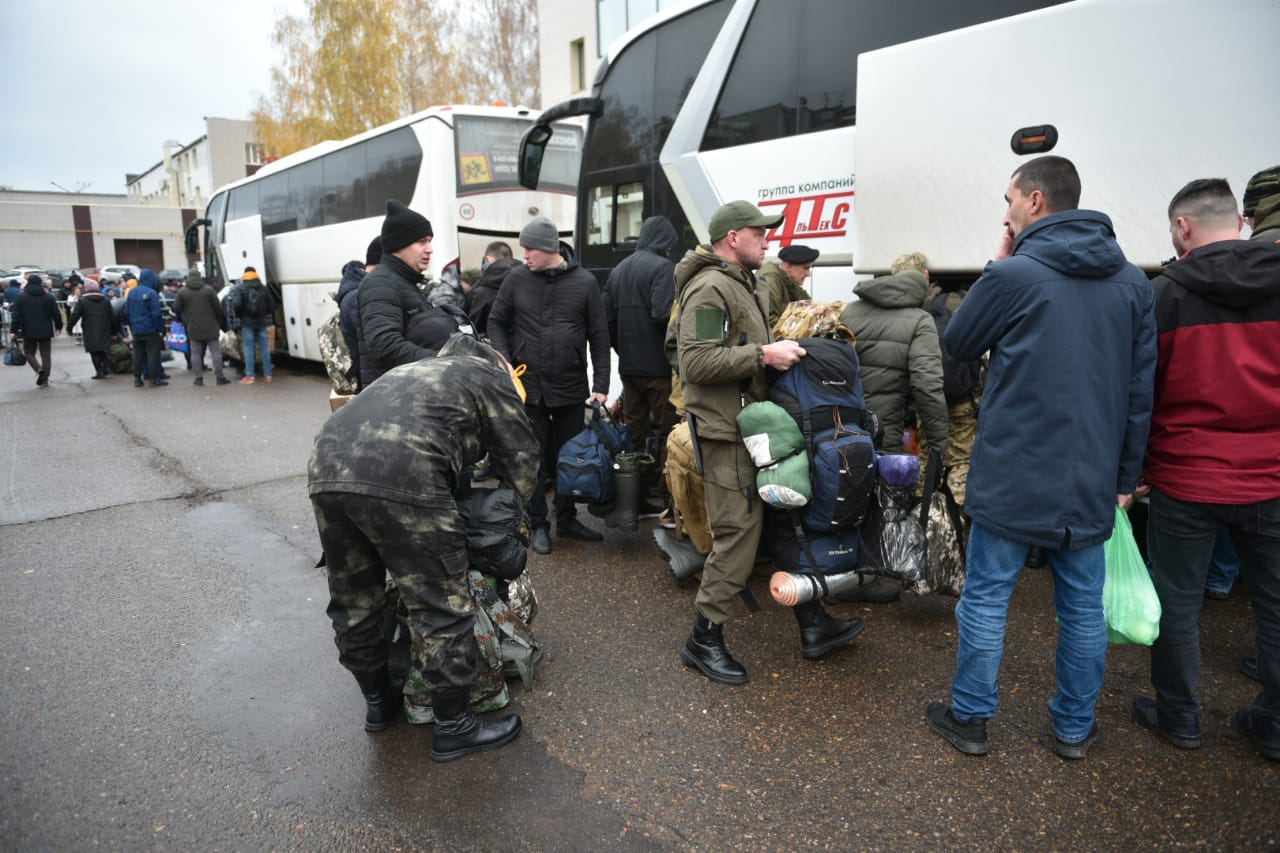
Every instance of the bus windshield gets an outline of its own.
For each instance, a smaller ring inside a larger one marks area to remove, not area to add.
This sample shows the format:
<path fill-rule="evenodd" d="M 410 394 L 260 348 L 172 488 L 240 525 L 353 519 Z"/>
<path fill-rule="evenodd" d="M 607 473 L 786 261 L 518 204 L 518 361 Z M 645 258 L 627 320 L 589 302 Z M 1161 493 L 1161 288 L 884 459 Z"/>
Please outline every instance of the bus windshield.
<path fill-rule="evenodd" d="M 508 189 L 521 190 L 518 178 L 518 152 L 520 136 L 529 125 L 527 119 L 486 116 L 460 116 L 456 117 L 454 123 L 457 157 L 457 193 L 459 197 L 477 193 Z M 540 189 L 572 193 L 576 192 L 582 147 L 582 129 L 570 124 L 556 124 L 545 152 Z"/>

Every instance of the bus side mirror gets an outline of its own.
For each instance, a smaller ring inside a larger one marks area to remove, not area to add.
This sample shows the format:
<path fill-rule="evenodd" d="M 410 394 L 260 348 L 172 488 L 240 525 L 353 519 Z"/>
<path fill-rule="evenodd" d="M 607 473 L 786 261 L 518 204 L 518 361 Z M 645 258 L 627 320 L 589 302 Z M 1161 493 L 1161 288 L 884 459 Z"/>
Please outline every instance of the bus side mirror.
<path fill-rule="evenodd" d="M 210 224 L 210 220 L 206 219 L 197 219 L 192 221 L 184 233 L 184 246 L 186 254 L 193 255 L 199 253 L 199 228 L 202 224 L 206 226 Z"/>
<path fill-rule="evenodd" d="M 529 127 L 522 136 L 519 149 L 519 182 L 523 187 L 532 190 L 537 188 L 546 147 L 552 136 L 552 128 L 546 124 L 534 124 Z"/>

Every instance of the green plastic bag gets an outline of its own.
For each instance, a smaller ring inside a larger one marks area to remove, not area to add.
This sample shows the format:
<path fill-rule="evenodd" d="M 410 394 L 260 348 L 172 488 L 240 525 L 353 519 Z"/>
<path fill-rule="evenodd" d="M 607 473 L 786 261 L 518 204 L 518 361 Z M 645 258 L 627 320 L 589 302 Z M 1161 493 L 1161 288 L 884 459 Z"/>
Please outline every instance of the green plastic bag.
<path fill-rule="evenodd" d="M 1103 604 L 1109 642 L 1113 644 L 1133 644 L 1150 646 L 1158 636 L 1161 613 L 1159 599 L 1135 541 L 1127 513 L 1117 505 L 1115 524 L 1112 535 L 1105 544 L 1106 573 L 1103 594 Z"/>

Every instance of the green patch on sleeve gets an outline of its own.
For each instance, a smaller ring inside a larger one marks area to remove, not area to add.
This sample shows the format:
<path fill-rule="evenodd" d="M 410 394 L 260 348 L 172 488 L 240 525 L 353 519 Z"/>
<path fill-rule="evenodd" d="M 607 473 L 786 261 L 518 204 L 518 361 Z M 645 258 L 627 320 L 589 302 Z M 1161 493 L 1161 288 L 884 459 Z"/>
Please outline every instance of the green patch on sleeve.
<path fill-rule="evenodd" d="M 723 340 L 725 331 L 724 327 L 725 319 L 724 311 L 719 308 L 708 307 L 706 308 L 696 308 L 695 313 L 695 335 L 697 340 Z"/>

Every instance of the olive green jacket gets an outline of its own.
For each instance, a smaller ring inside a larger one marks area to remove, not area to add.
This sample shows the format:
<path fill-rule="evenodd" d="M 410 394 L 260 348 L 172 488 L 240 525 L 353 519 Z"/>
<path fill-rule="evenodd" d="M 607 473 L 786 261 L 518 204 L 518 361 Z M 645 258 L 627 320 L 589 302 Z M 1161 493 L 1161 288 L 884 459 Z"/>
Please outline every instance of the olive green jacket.
<path fill-rule="evenodd" d="M 786 306 L 792 302 L 812 299 L 802 286 L 792 281 L 780 264 L 771 261 L 765 263 L 757 273 L 757 279 L 767 290 L 769 298 L 768 309 L 768 321 L 770 330 L 774 329 Z"/>
<path fill-rule="evenodd" d="M 715 254 L 710 246 L 703 245 L 686 253 L 675 269 L 676 292 L 680 310 L 677 336 L 679 369 L 686 410 L 695 416 L 699 439 L 739 441 L 736 415 L 746 403 L 767 400 L 767 384 L 763 368 L 763 346 L 772 340 L 766 323 L 767 297 L 749 270 Z"/>

